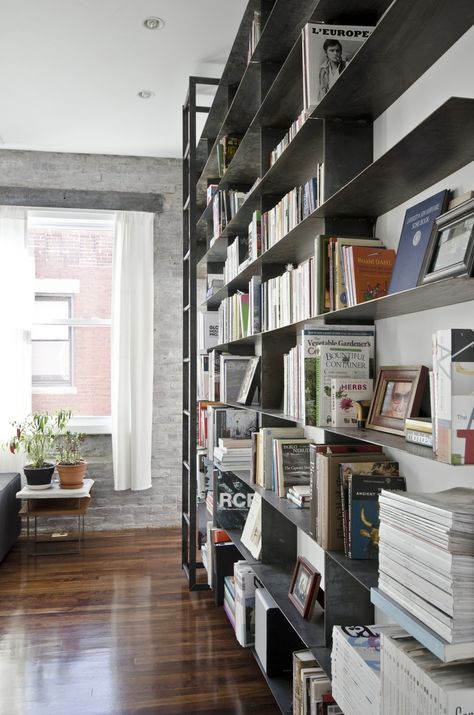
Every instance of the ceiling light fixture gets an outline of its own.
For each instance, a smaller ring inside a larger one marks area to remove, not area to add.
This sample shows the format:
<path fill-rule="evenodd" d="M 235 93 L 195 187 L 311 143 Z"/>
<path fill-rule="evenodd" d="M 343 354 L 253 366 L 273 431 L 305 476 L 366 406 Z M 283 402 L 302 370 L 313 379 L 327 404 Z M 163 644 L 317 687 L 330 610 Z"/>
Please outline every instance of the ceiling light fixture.
<path fill-rule="evenodd" d="M 164 27 L 165 23 L 161 18 L 155 17 L 147 17 L 143 22 L 143 24 L 147 29 L 152 30 L 162 29 Z"/>
<path fill-rule="evenodd" d="M 154 96 L 155 93 L 153 91 L 149 90 L 143 90 L 138 92 L 138 96 L 143 99 L 149 99 Z"/>

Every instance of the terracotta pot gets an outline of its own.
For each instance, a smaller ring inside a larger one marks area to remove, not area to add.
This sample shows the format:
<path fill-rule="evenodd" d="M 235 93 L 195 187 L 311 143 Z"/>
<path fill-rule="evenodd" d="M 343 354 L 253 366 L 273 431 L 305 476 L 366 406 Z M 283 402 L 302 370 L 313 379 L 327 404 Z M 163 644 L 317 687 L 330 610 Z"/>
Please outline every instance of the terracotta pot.
<path fill-rule="evenodd" d="M 42 467 L 34 467 L 30 465 L 26 465 L 23 469 L 26 479 L 28 487 L 35 490 L 40 490 L 49 488 L 51 486 L 52 478 L 54 471 L 54 464 L 46 464 Z"/>
<path fill-rule="evenodd" d="M 83 485 L 84 477 L 88 467 L 87 462 L 83 462 L 73 465 L 62 464 L 58 463 L 56 466 L 59 476 L 60 482 L 60 488 L 67 489 L 74 489 L 79 488 Z"/>

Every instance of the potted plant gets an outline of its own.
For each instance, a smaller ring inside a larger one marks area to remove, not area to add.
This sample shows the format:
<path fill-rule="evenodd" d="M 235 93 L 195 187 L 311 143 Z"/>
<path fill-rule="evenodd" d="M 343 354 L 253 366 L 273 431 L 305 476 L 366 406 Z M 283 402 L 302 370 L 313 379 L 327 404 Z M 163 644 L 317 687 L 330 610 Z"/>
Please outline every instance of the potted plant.
<path fill-rule="evenodd" d="M 60 487 L 66 489 L 73 489 L 78 488 L 83 485 L 84 477 L 88 467 L 87 463 L 83 458 L 80 451 L 80 445 L 85 440 L 86 434 L 67 431 L 57 435 L 55 440 L 57 451 L 57 462 L 56 467 L 59 475 L 60 483 Z"/>
<path fill-rule="evenodd" d="M 21 422 L 12 422 L 12 426 L 16 429 L 15 435 L 5 446 L 14 454 L 18 451 L 22 451 L 27 455 L 29 462 L 23 467 L 28 487 L 39 490 L 50 487 L 55 465 L 50 456 L 54 451 L 55 442 L 58 435 L 66 426 L 71 413 L 62 409 L 53 415 L 46 412 L 35 412 L 28 416 Z"/>

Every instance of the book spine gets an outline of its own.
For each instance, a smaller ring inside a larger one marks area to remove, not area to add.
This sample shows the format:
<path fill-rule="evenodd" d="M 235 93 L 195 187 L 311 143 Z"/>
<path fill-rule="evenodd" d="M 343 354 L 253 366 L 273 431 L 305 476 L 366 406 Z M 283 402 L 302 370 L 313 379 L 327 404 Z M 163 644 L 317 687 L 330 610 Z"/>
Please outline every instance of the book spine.
<path fill-rule="evenodd" d="M 428 433 L 416 430 L 408 429 L 405 432 L 405 440 L 408 442 L 422 445 L 430 447 L 433 447 L 433 435 Z"/>

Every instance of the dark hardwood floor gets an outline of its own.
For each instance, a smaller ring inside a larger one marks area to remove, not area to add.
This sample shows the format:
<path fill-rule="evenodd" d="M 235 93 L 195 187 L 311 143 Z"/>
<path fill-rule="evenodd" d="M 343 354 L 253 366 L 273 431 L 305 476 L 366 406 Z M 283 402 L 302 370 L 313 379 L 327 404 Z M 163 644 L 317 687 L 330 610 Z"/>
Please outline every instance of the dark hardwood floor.
<path fill-rule="evenodd" d="M 222 608 L 215 608 L 211 592 L 189 592 L 180 565 L 180 534 L 175 528 L 117 532 L 97 532 L 89 534 L 81 554 L 58 554 L 36 557 L 26 556 L 26 544 L 20 541 L 0 565 L 0 715 L 174 715 L 191 714 L 238 715 L 255 714 L 276 715 L 280 712 L 251 653 L 239 646 Z"/>

